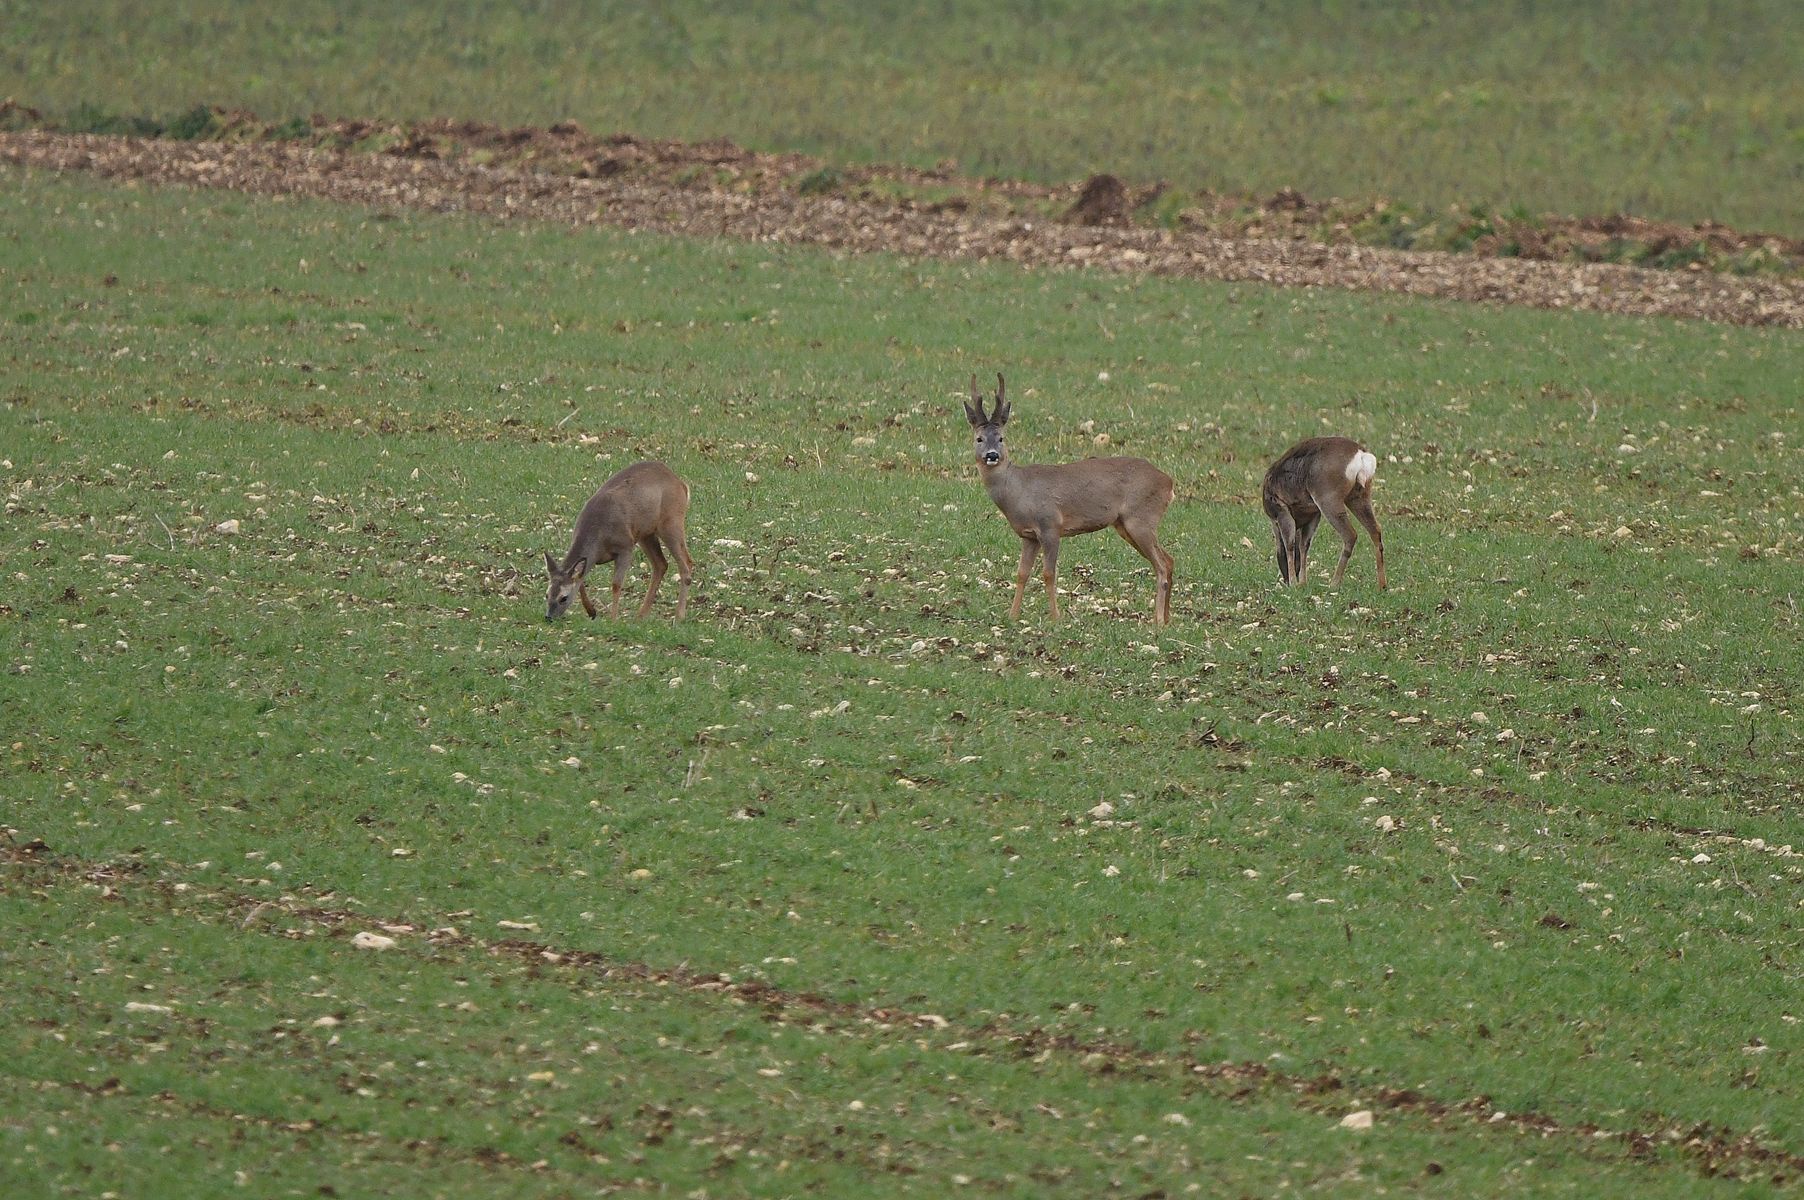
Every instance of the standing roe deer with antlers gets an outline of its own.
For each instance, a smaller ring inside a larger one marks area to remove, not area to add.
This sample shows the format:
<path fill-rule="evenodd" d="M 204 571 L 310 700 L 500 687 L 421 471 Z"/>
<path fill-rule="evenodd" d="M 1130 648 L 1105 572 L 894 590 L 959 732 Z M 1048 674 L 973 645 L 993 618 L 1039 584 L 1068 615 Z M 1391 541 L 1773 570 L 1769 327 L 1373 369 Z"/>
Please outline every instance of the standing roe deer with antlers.
<path fill-rule="evenodd" d="M 1174 560 L 1157 542 L 1157 528 L 1173 496 L 1173 479 L 1144 459 L 1125 457 L 1090 459 L 1062 465 L 1016 466 L 1010 461 L 1002 438 L 1011 410 L 1004 397 L 1005 382 L 999 372 L 994 409 L 987 414 L 973 374 L 966 415 L 976 434 L 976 456 L 985 488 L 1023 543 L 1010 619 L 1018 619 L 1027 583 L 1038 555 L 1045 559 L 1042 576 L 1049 600 L 1051 620 L 1058 621 L 1057 564 L 1061 537 L 1093 532 L 1111 526 L 1152 564 L 1157 576 L 1154 610 L 1156 624 L 1168 623 Z"/>
<path fill-rule="evenodd" d="M 546 621 L 562 616 L 574 594 L 592 620 L 599 614 L 585 587 L 589 568 L 613 561 L 611 619 L 618 619 L 622 587 L 629 570 L 635 543 L 643 550 L 652 568 L 651 584 L 637 615 L 642 618 L 649 612 L 668 566 L 659 541 L 677 558 L 679 579 L 678 620 L 685 618 L 692 563 L 685 541 L 685 521 L 691 490 L 669 467 L 657 461 L 641 461 L 626 467 L 605 482 L 586 503 L 576 523 L 573 541 L 560 565 L 548 552 L 545 557 L 549 578 Z"/>
<path fill-rule="evenodd" d="M 1270 467 L 1263 481 L 1263 507 L 1272 523 L 1277 545 L 1276 556 L 1282 583 L 1301 586 L 1306 578 L 1311 543 L 1319 521 L 1325 517 L 1341 537 L 1342 550 L 1332 583 L 1338 587 L 1358 538 L 1348 518 L 1349 511 L 1369 531 L 1376 554 L 1378 587 L 1387 588 L 1382 534 L 1371 505 L 1371 490 L 1377 463 L 1375 456 L 1351 439 L 1340 437 L 1309 438 L 1293 446 Z"/>

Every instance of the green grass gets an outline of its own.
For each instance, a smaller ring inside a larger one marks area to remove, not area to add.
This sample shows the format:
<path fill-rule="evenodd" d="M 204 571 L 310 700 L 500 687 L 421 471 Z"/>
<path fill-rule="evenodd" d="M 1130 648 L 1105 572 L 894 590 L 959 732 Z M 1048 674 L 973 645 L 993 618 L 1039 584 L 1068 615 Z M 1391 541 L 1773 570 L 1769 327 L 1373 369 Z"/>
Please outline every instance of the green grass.
<path fill-rule="evenodd" d="M 1803 235 L 1796 195 L 1804 150 L 1804 111 L 1792 4 L 1777 0 L 1723 6 L 1692 0 L 1655 7 L 1616 0 L 1561 6 L 1394 5 L 1373 0 L 1272 4 L 1050 0 L 714 5 L 687 0 L 661 5 L 486 2 L 455 6 L 303 0 L 245 18 L 236 7 L 192 0 L 88 0 L 56 5 L 0 0 L 0 93 L 63 115 L 188 114 L 198 102 L 250 108 L 272 119 L 305 115 L 480 118 L 540 125 L 573 118 L 596 130 L 691 138 L 732 137 L 761 148 L 814 151 L 837 161 L 898 160 L 927 165 L 952 157 L 967 171 L 1063 181 L 1105 169 L 1139 180 L 1262 195 L 1282 187 L 1357 199 L 1386 196 L 1441 214 L 1453 206 L 1597 213 L 1619 210 Z"/>
<path fill-rule="evenodd" d="M 1801 521 L 1795 447 L 1800 341 L 1777 331 L 902 260 L 482 222 L 11 173 L 1 199 L 0 314 L 9 366 L 0 393 L 0 631 L 2 852 L 41 838 L 49 850 L 0 867 L 0 995 L 11 1018 L 0 1103 L 0 1172 L 35 1193 L 214 1194 L 251 1186 L 272 1194 L 578 1194 L 603 1185 L 765 1195 L 989 1188 L 1063 1194 L 1373 1193 L 1763 1194 L 1790 1168 L 1730 1160 L 1725 1177 L 1662 1141 L 1639 1163 L 1620 1140 L 1534 1135 L 1490 1110 L 1656 1134 L 1710 1124 L 1804 1151 L 1798 1076 L 1798 831 Z M 1119 538 L 1074 540 L 1063 558 L 1068 620 L 1005 622 L 1016 544 L 975 480 L 958 399 L 964 378 L 1008 371 L 1018 457 L 1045 462 L 1110 449 L 1153 458 L 1180 481 L 1163 533 L 1179 564 L 1172 626 L 1150 627 L 1151 575 Z M 689 621 L 543 623 L 540 561 L 605 474 L 642 455 L 666 459 L 694 485 L 690 538 L 704 569 Z M 1363 547 L 1342 590 L 1278 591 L 1255 486 L 1266 462 L 1296 437 L 1334 429 L 1376 449 L 1393 591 L 1379 594 Z M 601 957 L 615 971 L 486 945 L 514 938 Z M 766 1002 L 693 983 L 713 971 L 792 993 Z M 1385 1089 L 1407 1089 L 1477 1116 L 1386 1108 Z M 354 950 L 351 933 L 406 923 L 389 953 Z M 1334 1128 L 1346 1110 L 1378 1105 L 1379 1127 L 1363 1138 Z"/>

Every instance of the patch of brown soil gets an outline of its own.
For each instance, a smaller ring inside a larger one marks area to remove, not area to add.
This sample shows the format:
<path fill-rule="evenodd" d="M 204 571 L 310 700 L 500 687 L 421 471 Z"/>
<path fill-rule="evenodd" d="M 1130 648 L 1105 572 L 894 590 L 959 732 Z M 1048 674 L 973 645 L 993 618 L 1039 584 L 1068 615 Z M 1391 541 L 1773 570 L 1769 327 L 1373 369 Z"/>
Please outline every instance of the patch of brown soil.
<path fill-rule="evenodd" d="M 642 139 L 629 134 L 593 135 L 569 120 L 542 129 L 442 118 L 401 124 L 314 117 L 308 142 L 342 149 L 378 141 L 390 155 L 430 158 L 474 157 L 485 163 L 591 177 L 631 174 L 651 179 L 693 178 L 696 168 L 712 168 L 715 182 L 742 190 L 793 189 L 801 179 L 827 170 L 826 162 L 810 155 L 753 152 L 723 138 L 695 143 Z M 1686 225 L 1618 214 L 1601 217 L 1495 218 L 1471 238 L 1471 254 L 1557 260 L 1606 260 L 1617 245 L 1631 244 L 1650 261 L 1665 252 L 1699 246 L 1723 258 L 1759 249 L 1804 268 L 1804 241 L 1705 222 Z M 1024 218 L 1062 206 L 1066 223 L 1089 226 L 1130 224 L 1136 212 L 1165 192 L 1164 184 L 1138 189 L 1110 174 L 1096 174 L 1079 184 L 1053 185 L 960 176 L 949 163 L 929 171 L 889 163 L 835 169 L 838 191 L 868 199 L 884 194 L 904 208 L 914 202 L 894 189 L 955 188 L 961 195 L 929 204 Z M 1227 234 L 1252 234 L 1340 244 L 1358 243 L 1353 231 L 1379 218 L 1392 207 L 1384 201 L 1353 205 L 1338 199 L 1313 199 L 1292 188 L 1281 188 L 1263 201 L 1237 195 L 1198 194 L 1180 216 L 1188 227 Z M 273 137 L 274 127 L 242 111 L 216 110 L 216 121 L 230 140 Z M 1440 218 L 1455 225 L 1470 219 L 1454 212 Z"/>
<path fill-rule="evenodd" d="M 228 188 L 268 194 L 300 194 L 377 207 L 400 206 L 518 218 L 943 258 L 1010 261 L 1036 267 L 1075 268 L 1404 294 L 1541 307 L 1691 318 L 1736 324 L 1804 327 L 1804 281 L 1586 263 L 1577 264 L 1314 242 L 1295 237 L 1237 236 L 1210 230 L 1067 224 L 1021 215 L 1037 189 L 987 180 L 962 204 L 893 196 L 877 186 L 946 184 L 955 177 L 938 171 L 843 171 L 835 189 L 806 193 L 795 182 L 823 170 L 816 159 L 755 154 L 726 142 L 690 144 L 588 136 L 572 124 L 541 131 L 444 123 L 444 132 L 512 157 L 482 162 L 468 149 L 449 159 L 432 122 L 396 128 L 383 153 L 350 152 L 281 141 L 192 142 L 31 132 L 0 133 L 0 163 L 156 183 Z M 372 147 L 367 123 L 350 123 L 321 137 Z M 559 170 L 545 169 L 533 155 L 555 149 Z"/>

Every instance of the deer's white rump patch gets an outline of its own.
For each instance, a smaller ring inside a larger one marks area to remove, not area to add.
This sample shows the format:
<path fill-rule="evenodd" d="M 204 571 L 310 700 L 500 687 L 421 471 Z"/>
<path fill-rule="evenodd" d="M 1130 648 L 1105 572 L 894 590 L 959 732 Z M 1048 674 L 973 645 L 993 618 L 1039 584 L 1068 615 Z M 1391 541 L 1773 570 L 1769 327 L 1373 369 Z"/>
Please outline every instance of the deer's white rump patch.
<path fill-rule="evenodd" d="M 1346 466 L 1346 477 L 1349 482 L 1361 487 L 1368 486 L 1375 476 L 1377 461 L 1372 453 L 1362 450 L 1355 454 Z"/>

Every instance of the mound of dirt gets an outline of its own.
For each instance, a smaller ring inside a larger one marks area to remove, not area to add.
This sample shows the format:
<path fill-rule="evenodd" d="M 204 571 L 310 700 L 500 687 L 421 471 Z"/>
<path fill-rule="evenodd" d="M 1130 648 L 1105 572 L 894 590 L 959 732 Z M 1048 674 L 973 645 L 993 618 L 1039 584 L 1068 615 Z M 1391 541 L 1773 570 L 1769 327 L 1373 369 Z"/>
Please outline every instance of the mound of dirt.
<path fill-rule="evenodd" d="M 1074 203 L 1064 213 L 1062 219 L 1067 224 L 1086 226 L 1123 225 L 1128 224 L 1132 215 L 1132 199 L 1127 184 L 1112 174 L 1095 174 L 1084 182 Z"/>

